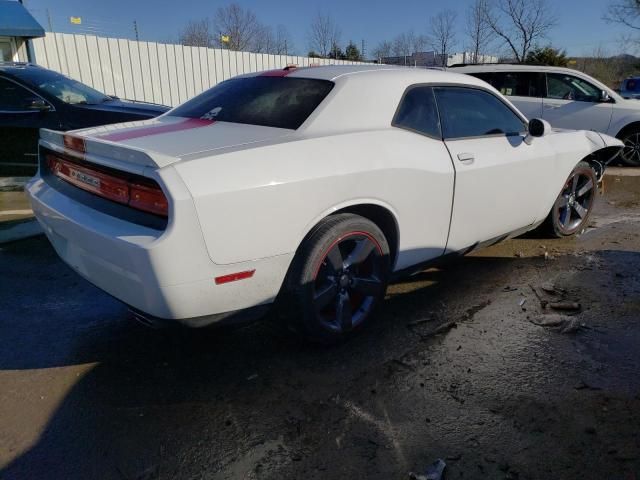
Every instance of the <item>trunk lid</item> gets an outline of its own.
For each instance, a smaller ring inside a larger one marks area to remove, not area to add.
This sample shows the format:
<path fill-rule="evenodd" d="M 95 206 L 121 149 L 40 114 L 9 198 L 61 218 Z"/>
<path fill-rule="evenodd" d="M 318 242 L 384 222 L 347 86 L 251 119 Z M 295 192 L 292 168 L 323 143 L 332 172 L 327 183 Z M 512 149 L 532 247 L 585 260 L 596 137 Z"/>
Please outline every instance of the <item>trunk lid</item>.
<path fill-rule="evenodd" d="M 80 138 L 84 141 L 86 153 L 102 156 L 116 156 L 119 160 L 128 161 L 145 166 L 163 167 L 179 161 L 185 156 L 266 142 L 291 134 L 291 130 L 253 125 L 231 123 L 164 115 L 153 119 L 97 127 L 69 132 L 67 136 Z"/>

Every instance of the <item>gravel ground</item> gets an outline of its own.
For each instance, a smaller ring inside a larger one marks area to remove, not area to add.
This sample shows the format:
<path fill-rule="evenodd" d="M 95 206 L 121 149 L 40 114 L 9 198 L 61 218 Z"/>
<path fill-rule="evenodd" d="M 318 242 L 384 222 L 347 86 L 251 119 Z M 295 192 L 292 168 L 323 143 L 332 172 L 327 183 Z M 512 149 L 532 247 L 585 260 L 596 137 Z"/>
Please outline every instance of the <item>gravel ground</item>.
<path fill-rule="evenodd" d="M 410 471 L 421 472 L 439 457 L 447 463 L 446 479 L 640 479 L 640 257 L 640 176 L 607 176 L 592 228 L 575 240 L 525 238 L 508 241 L 392 286 L 377 318 L 365 331 L 345 344 L 334 348 L 316 348 L 278 330 L 273 322 L 260 322 L 243 328 L 197 331 L 148 329 L 133 322 L 122 305 L 79 278 L 59 260 L 42 236 L 0 247 L 3 280 L 0 284 L 0 479 L 407 479 Z M 579 310 L 557 310 L 558 303 L 579 303 Z"/>

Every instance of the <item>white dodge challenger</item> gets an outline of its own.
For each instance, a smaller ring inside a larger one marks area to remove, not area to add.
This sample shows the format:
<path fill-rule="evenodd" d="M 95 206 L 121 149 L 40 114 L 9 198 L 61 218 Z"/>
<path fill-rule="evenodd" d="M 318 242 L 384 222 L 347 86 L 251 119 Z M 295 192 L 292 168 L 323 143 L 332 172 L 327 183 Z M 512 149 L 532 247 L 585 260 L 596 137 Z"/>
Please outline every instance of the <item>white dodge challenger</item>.
<path fill-rule="evenodd" d="M 331 66 L 278 70 L 240 76 L 220 84 L 155 119 L 62 133 L 48 130 L 41 131 L 39 172 L 27 186 L 34 212 L 59 256 L 83 277 L 131 307 L 140 318 L 149 321 L 177 321 L 192 327 L 258 316 L 274 303 L 286 303 L 291 321 L 305 335 L 323 342 L 338 341 L 367 322 L 392 278 L 417 271 L 443 255 L 464 253 L 541 226 L 556 236 L 572 235 L 586 226 L 604 164 L 620 152 L 621 141 L 596 132 L 552 130 L 544 120 L 528 120 L 489 84 L 469 76 L 439 71 L 379 66 Z"/>

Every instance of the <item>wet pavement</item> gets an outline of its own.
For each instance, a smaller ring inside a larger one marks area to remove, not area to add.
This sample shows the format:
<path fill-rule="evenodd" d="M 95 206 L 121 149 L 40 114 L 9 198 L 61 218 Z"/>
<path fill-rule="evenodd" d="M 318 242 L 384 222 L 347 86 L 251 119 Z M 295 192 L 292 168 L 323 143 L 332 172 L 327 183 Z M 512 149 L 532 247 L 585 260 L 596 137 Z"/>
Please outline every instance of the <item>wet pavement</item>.
<path fill-rule="evenodd" d="M 268 320 L 242 328 L 205 331 L 151 330 L 132 321 L 123 306 L 81 279 L 58 260 L 44 237 L 30 239 L 0 247 L 0 479 L 406 479 L 410 471 L 420 472 L 439 457 L 447 463 L 446 479 L 640 479 L 640 176 L 607 177 L 592 228 L 576 239 L 554 240 L 531 237 L 511 240 L 394 285 L 374 322 L 363 333 L 337 348 L 309 346 Z M 580 303 L 580 310 L 555 310 L 550 304 Z"/>

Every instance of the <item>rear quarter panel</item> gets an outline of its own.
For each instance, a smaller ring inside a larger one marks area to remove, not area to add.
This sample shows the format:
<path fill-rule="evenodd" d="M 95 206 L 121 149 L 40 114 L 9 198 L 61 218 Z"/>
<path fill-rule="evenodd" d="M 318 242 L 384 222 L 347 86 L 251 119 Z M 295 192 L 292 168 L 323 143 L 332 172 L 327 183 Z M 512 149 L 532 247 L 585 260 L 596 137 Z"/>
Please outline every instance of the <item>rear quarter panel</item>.
<path fill-rule="evenodd" d="M 399 228 L 400 252 L 396 269 L 442 254 L 445 246 L 449 227 L 454 178 L 451 160 L 442 142 L 396 128 L 302 139 L 295 141 L 180 162 L 174 166 L 192 193 L 210 257 L 215 264 L 228 264 L 295 252 L 308 231 L 323 218 L 335 211 L 351 205 L 371 203 L 383 206 L 393 213 Z"/>

